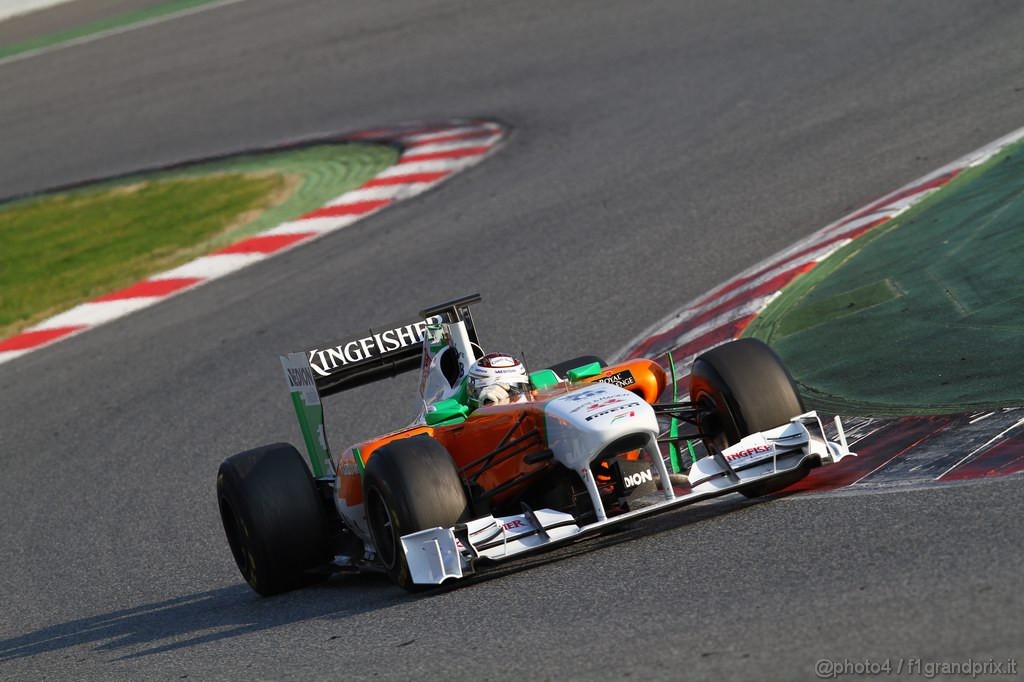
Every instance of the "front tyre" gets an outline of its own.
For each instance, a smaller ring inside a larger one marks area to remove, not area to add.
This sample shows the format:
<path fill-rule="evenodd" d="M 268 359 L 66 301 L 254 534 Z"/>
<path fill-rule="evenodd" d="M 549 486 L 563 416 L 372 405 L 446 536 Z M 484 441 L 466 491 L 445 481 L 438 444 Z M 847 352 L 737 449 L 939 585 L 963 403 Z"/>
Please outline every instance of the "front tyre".
<path fill-rule="evenodd" d="M 314 481 L 301 455 L 290 444 L 278 443 L 237 454 L 224 461 L 218 471 L 217 496 L 224 530 L 235 561 L 243 577 L 257 594 L 268 596 L 306 586 L 326 579 L 328 575 L 307 572 L 331 561 L 333 557 L 328 522 Z"/>
<path fill-rule="evenodd" d="M 791 418 L 805 412 L 804 404 L 791 375 L 777 354 L 768 346 L 757 339 L 745 338 L 724 344 L 702 354 L 694 361 L 690 376 L 690 401 L 707 412 L 708 418 L 702 425 L 703 439 L 707 448 L 716 447 L 721 450 L 735 444 L 748 435 L 780 426 L 789 422 Z M 748 497 L 758 497 L 783 489 L 807 475 L 807 469 L 800 469 L 786 476 L 740 491 Z"/>
<path fill-rule="evenodd" d="M 376 450 L 368 459 L 364 473 L 364 501 L 367 520 L 378 559 L 392 579 L 403 588 L 412 590 L 414 586 L 400 541 L 401 536 L 436 527 L 450 527 L 469 518 L 469 506 L 460 476 L 447 450 L 430 436 L 422 435 L 393 441 Z"/>

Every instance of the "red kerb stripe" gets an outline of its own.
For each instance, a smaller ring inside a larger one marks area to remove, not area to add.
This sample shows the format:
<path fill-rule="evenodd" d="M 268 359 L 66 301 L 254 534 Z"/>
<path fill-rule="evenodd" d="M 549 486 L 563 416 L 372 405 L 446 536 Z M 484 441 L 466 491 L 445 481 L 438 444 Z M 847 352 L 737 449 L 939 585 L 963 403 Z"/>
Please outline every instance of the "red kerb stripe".
<path fill-rule="evenodd" d="M 312 237 L 316 233 L 299 233 L 293 234 L 262 236 L 253 237 L 242 241 L 218 251 L 213 255 L 224 254 L 231 254 L 272 253 L 298 242 Z"/>
<path fill-rule="evenodd" d="M 131 286 L 111 293 L 95 299 L 95 302 L 101 302 L 144 297 L 154 297 L 165 296 L 200 282 L 201 278 L 172 278 L 160 280 L 146 280 Z"/>
<path fill-rule="evenodd" d="M 739 278 L 729 283 L 721 290 L 712 295 L 704 296 L 696 305 L 702 305 L 711 299 L 719 298 L 749 282 L 759 278 L 769 271 L 785 264 L 804 257 L 824 247 L 844 239 L 857 239 L 865 233 L 889 220 L 889 217 L 883 217 L 848 231 L 832 235 L 823 240 L 810 243 L 799 251 L 779 261 L 769 263 L 763 268 L 745 277 Z"/>
<path fill-rule="evenodd" d="M 370 188 L 384 186 L 390 186 L 404 184 L 437 182 L 451 173 L 449 171 L 416 173 L 401 175 L 396 175 L 372 179 L 363 185 L 362 188 Z"/>
<path fill-rule="evenodd" d="M 0 351 L 13 351 L 31 349 L 53 341 L 85 328 L 85 325 L 67 327 L 25 332 L 0 342 Z"/>
<path fill-rule="evenodd" d="M 887 207 L 892 204 L 918 193 L 941 187 L 949 182 L 963 170 L 958 168 L 920 184 L 884 197 L 880 200 L 846 219 L 842 224 L 848 223 Z"/>
<path fill-rule="evenodd" d="M 687 321 L 687 327 L 696 327 L 709 321 L 730 310 L 741 306 L 755 298 L 762 297 L 780 290 L 789 284 L 796 277 L 809 271 L 815 267 L 816 263 L 812 262 L 806 262 L 784 271 L 755 287 L 745 290 L 736 296 L 723 301 L 695 316 Z"/>
<path fill-rule="evenodd" d="M 733 339 L 737 338 L 756 315 L 749 314 L 724 323 L 708 331 L 694 339 L 676 348 L 671 351 L 674 360 L 677 364 L 677 370 L 688 371 L 687 367 L 680 367 L 679 362 L 690 356 L 701 352 L 711 347 Z M 661 360 L 661 356 L 652 359 Z"/>
<path fill-rule="evenodd" d="M 382 199 L 380 200 L 369 200 L 329 206 L 324 207 L 303 215 L 300 219 L 306 219 L 328 217 L 334 217 L 350 215 L 362 215 L 391 204 L 391 199 Z"/>
<path fill-rule="evenodd" d="M 491 148 L 488 146 L 480 146 L 421 154 L 403 155 L 400 160 L 399 164 L 424 161 L 446 159 L 462 158 L 480 155 L 486 153 Z"/>
<path fill-rule="evenodd" d="M 911 417 L 895 420 L 852 444 L 852 448 L 858 456 L 849 460 L 844 459 L 840 465 L 816 469 L 802 481 L 786 489 L 787 492 L 810 491 L 827 491 L 849 486 L 884 468 L 920 444 L 949 426 L 954 419 L 947 417 Z"/>

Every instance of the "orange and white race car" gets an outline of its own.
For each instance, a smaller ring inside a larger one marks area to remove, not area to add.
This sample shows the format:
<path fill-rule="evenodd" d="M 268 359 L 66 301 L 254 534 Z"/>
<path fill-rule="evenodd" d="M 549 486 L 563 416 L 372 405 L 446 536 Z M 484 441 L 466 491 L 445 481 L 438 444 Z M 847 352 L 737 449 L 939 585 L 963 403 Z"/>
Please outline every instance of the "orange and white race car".
<path fill-rule="evenodd" d="M 304 586 L 344 571 L 382 571 L 406 589 L 462 578 L 521 554 L 586 537 L 625 521 L 734 491 L 752 497 L 773 493 L 803 477 L 813 467 L 831 464 L 850 454 L 839 418 L 835 420 L 838 443 L 828 440 L 818 415 L 806 411 L 791 376 L 771 348 L 753 339 L 736 340 L 701 354 L 690 367 L 689 400 L 658 403 L 671 378 L 655 360 L 637 359 L 609 366 L 594 356 L 584 356 L 529 373 L 529 390 L 514 401 L 475 407 L 466 400 L 467 370 L 482 353 L 470 309 L 481 297 L 475 294 L 422 310 L 418 319 L 374 330 L 331 347 L 289 354 L 281 359 L 311 466 L 291 444 L 274 444 L 236 454 L 223 462 L 218 472 L 217 495 L 226 536 L 240 572 L 256 593 L 269 595 Z M 408 426 L 334 452 L 328 442 L 321 399 L 341 391 L 418 369 L 420 412 Z"/>

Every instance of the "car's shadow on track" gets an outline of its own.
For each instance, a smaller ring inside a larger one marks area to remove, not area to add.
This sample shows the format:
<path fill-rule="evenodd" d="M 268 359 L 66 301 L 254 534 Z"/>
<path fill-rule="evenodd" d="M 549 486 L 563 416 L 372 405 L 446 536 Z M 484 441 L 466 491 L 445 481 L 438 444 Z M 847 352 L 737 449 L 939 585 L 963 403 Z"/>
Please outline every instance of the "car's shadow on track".
<path fill-rule="evenodd" d="M 64 622 L 0 641 L 0 662 L 4 661 L 92 645 L 95 652 L 115 654 L 115 659 L 131 659 L 194 646 L 315 619 L 340 620 L 404 603 L 449 593 L 549 564 L 682 528 L 757 504 L 736 495 L 640 520 L 599 536 L 503 564 L 492 565 L 466 580 L 411 594 L 397 587 L 382 575 L 340 576 L 322 585 L 269 598 L 259 598 L 243 583 Z"/>
<path fill-rule="evenodd" d="M 320 618 L 344 618 L 389 606 L 406 598 L 406 593 L 393 585 L 384 576 L 346 576 L 315 587 L 270 598 L 259 598 L 243 583 L 232 586 L 172 598 L 135 607 L 68 621 L 0 641 L 0 662 L 91 645 L 94 652 L 115 654 L 114 659 L 131 659 L 174 650 Z M 346 595 L 339 592 L 350 587 Z"/>

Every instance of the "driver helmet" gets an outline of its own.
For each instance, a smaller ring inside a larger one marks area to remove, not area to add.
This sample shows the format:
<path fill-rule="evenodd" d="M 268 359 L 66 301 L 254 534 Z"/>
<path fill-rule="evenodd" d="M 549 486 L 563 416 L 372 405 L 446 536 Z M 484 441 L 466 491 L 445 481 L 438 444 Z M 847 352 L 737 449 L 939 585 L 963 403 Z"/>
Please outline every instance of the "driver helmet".
<path fill-rule="evenodd" d="M 499 404 L 511 402 L 529 393 L 531 387 L 529 377 L 523 364 L 513 356 L 502 353 L 489 353 L 478 360 L 469 368 L 467 387 L 469 400 L 471 407 L 478 407 L 490 404 Z"/>

